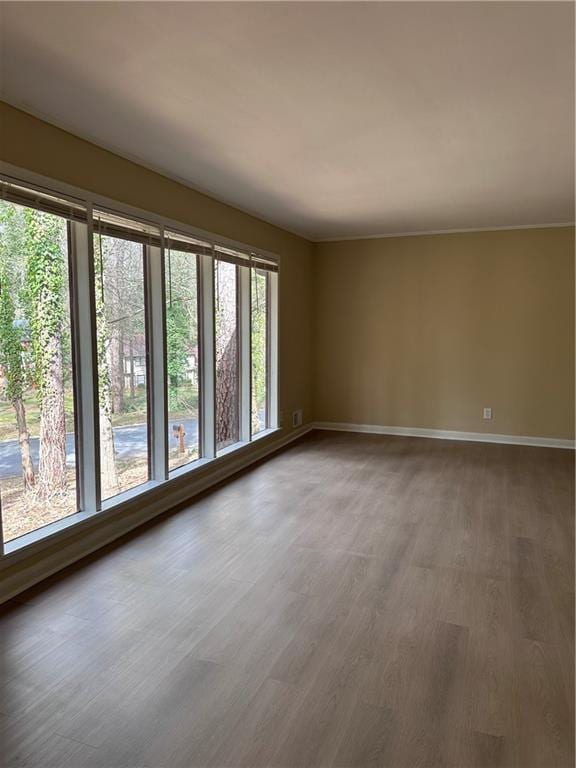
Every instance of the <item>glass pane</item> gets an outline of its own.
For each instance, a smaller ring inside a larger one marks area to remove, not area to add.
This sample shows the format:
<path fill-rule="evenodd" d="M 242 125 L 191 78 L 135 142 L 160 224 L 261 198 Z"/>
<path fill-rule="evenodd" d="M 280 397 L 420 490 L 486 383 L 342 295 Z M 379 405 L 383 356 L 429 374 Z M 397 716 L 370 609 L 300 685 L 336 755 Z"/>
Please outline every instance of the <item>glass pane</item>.
<path fill-rule="evenodd" d="M 239 365 L 238 280 L 237 267 L 231 263 L 215 260 L 215 290 L 216 374 L 216 448 L 218 452 L 226 447 L 239 441 Z"/>
<path fill-rule="evenodd" d="M 251 354 L 252 368 L 251 375 L 252 397 L 252 425 L 252 434 L 256 434 L 266 429 L 268 425 L 267 400 L 268 360 L 268 272 L 251 268 Z"/>
<path fill-rule="evenodd" d="M 166 351 L 167 357 L 169 470 L 175 469 L 199 458 L 199 374 L 197 258 L 194 254 L 167 249 L 165 259 L 166 310 Z"/>
<path fill-rule="evenodd" d="M 61 217 L 0 201 L 0 486 L 4 540 L 8 541 L 77 512 L 74 408 L 67 230 L 66 221 Z"/>
<path fill-rule="evenodd" d="M 146 317 L 144 295 L 144 247 L 140 244 L 115 237 L 94 235 L 95 288 L 100 434 L 100 463 L 102 499 L 107 499 L 147 481 L 149 477 Z"/>

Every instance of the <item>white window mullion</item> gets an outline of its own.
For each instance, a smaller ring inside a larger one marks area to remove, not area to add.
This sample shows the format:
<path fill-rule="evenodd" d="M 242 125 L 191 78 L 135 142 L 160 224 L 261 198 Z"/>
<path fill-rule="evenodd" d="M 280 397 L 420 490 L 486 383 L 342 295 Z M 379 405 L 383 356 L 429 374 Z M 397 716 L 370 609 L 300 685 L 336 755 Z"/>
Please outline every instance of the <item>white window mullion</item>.
<path fill-rule="evenodd" d="M 251 364 L 251 270 L 247 267 L 238 267 L 239 276 L 238 281 L 239 327 L 239 365 L 240 387 L 240 441 L 245 442 L 251 441 L 251 391 L 252 387 Z"/>
<path fill-rule="evenodd" d="M 70 222 L 71 257 L 72 321 L 75 364 L 74 376 L 77 401 L 76 410 L 77 428 L 76 443 L 80 509 L 88 512 L 101 509 L 99 434 L 98 377 L 94 284 L 94 272 L 92 218 L 91 206 L 87 206 L 87 223 Z"/>
<path fill-rule="evenodd" d="M 6 550 L 3 529 L 3 523 L 2 500 L 2 496 L 0 493 L 0 556 L 4 556 L 6 554 Z"/>
<path fill-rule="evenodd" d="M 279 414 L 278 410 L 279 396 L 278 355 L 278 325 L 279 319 L 278 272 L 269 272 L 269 291 L 268 291 L 269 303 L 267 309 L 269 317 L 268 328 L 268 368 L 267 379 L 269 409 L 268 422 L 268 428 L 277 428 L 279 425 Z"/>
<path fill-rule="evenodd" d="M 163 483 L 168 477 L 168 440 L 167 417 L 166 354 L 165 317 L 165 292 L 163 258 L 163 249 L 155 246 L 147 246 L 145 255 L 146 263 L 146 280 L 149 360 L 147 375 L 149 379 L 150 431 L 150 479 Z"/>
<path fill-rule="evenodd" d="M 216 405 L 215 388 L 216 384 L 215 369 L 215 315 L 214 288 L 215 274 L 213 257 L 208 255 L 199 255 L 198 259 L 199 269 L 199 303 L 200 321 L 199 336 L 200 358 L 200 436 L 202 458 L 211 459 L 216 456 Z"/>

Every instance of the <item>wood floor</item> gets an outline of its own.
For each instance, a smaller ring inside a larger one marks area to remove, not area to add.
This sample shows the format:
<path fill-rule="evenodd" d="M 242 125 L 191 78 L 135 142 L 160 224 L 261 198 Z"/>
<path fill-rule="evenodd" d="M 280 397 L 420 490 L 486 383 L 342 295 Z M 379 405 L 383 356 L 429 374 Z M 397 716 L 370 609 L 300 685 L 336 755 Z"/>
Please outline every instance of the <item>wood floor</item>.
<path fill-rule="evenodd" d="M 5 766 L 71 767 L 384 766 L 388 768 L 509 766 L 547 768 L 573 766 L 574 468 L 571 451 L 350 434 L 314 433 L 300 443 L 194 503 L 9 604 L 0 620 L 0 765 Z"/>

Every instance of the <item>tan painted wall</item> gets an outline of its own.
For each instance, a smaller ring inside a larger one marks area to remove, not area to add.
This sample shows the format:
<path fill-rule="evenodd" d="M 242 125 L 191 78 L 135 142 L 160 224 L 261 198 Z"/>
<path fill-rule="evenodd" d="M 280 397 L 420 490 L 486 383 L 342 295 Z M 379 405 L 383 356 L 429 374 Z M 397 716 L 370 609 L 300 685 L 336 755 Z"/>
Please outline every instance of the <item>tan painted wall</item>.
<path fill-rule="evenodd" d="M 564 438 L 573 438 L 574 304 L 574 239 L 572 230 L 532 230 L 313 244 L 121 158 L 0 102 L 0 160 L 117 200 L 281 255 L 280 310 L 280 404 L 289 433 L 290 412 L 303 407 L 305 423 L 312 420 L 436 428 Z M 157 498 L 139 502 L 119 515 L 100 516 L 69 530 L 66 540 L 38 542 L 38 546 L 0 559 L 1 582 L 0 601 L 126 531 L 154 513 Z M 195 476 L 198 489 L 282 443 L 284 436 L 268 448 L 255 442 L 237 459 L 233 456 Z M 170 493 L 187 498 L 194 490 L 186 479 L 171 485 Z M 494 421 L 481 421 L 482 406 L 494 408 Z"/>
<path fill-rule="evenodd" d="M 571 229 L 526 230 L 413 237 L 312 244 L 279 228 L 212 199 L 0 102 L 0 160 L 278 254 L 282 257 L 280 309 L 280 406 L 288 425 L 291 411 L 303 407 L 305 422 L 313 420 L 560 437 L 573 436 L 573 389 L 574 237 Z M 494 408 L 493 422 L 485 422 L 480 418 L 483 405 Z"/>
<path fill-rule="evenodd" d="M 307 241 L 175 182 L 33 117 L 0 101 L 0 160 L 151 212 L 171 218 L 225 237 L 281 255 L 279 353 L 280 391 L 280 409 L 284 414 L 284 422 L 290 430 L 292 410 L 303 408 L 305 423 L 312 419 L 311 400 L 311 260 L 313 246 Z"/>
<path fill-rule="evenodd" d="M 362 424 L 427 428 L 562 438 L 574 437 L 574 232 L 569 228 L 560 228 L 393 238 L 318 244 L 315 265 L 315 340 L 314 407 L 316 420 Z M 493 407 L 493 421 L 482 421 L 482 407 Z"/>

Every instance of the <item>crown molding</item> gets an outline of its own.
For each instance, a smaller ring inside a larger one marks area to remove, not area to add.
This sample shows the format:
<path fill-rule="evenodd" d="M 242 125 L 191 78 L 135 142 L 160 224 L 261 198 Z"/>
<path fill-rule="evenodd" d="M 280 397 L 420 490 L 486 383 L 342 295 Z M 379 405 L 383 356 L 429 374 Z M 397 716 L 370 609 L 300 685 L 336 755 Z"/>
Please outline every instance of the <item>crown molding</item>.
<path fill-rule="evenodd" d="M 211 200 L 231 208 L 260 222 L 311 243 L 338 242 L 392 238 L 498 231 L 575 227 L 576 222 L 549 223 L 448 229 L 397 232 L 367 235 L 351 235 L 325 238 L 315 237 L 311 234 L 290 227 L 276 220 L 265 218 L 258 211 L 238 204 L 222 197 L 205 187 L 194 185 L 194 183 L 155 164 L 144 160 L 139 156 L 123 150 L 111 142 L 104 142 L 92 135 L 84 135 L 77 133 L 75 128 L 68 123 L 35 109 L 28 104 L 8 97 L 0 92 L 0 100 L 9 106 L 48 124 L 96 147 L 163 177 Z"/>
<path fill-rule="evenodd" d="M 468 233 L 474 233 L 538 229 L 561 228 L 576 227 L 576 222 L 573 221 L 569 222 L 514 225 L 487 227 L 431 230 L 387 233 L 370 235 L 362 235 L 317 239 L 313 239 L 313 243 L 339 242 L 408 237 L 431 236 L 438 235 Z"/>

